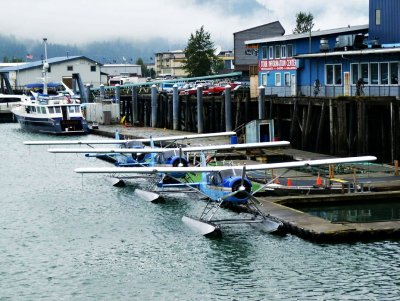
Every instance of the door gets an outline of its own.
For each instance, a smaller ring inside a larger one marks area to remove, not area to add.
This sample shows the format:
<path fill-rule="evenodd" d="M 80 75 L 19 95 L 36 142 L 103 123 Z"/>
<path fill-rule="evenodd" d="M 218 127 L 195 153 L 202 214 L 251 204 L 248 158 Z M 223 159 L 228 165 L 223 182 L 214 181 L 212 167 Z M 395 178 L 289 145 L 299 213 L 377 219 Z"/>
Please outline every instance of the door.
<path fill-rule="evenodd" d="M 344 88 L 343 95 L 345 96 L 349 96 L 350 94 L 350 73 L 348 72 L 344 72 L 344 83 L 343 90 Z"/>
<path fill-rule="evenodd" d="M 296 74 L 291 74 L 291 79 L 290 83 L 291 87 L 291 96 L 296 96 L 297 94 L 297 89 Z"/>

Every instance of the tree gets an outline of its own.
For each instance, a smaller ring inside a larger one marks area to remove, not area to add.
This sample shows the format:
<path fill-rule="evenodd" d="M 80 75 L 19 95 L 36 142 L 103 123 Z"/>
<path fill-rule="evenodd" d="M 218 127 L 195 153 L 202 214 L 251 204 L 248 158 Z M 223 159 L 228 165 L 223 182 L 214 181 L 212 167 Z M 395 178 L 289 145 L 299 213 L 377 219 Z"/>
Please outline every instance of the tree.
<path fill-rule="evenodd" d="M 218 73 L 223 70 L 225 69 L 225 65 L 223 60 L 217 57 L 213 62 L 212 67 L 213 73 Z"/>
<path fill-rule="evenodd" d="M 142 77 L 147 77 L 151 75 L 149 70 L 145 64 L 144 65 L 143 59 L 139 57 L 136 61 L 136 64 L 141 66 L 141 71 Z"/>
<path fill-rule="evenodd" d="M 299 12 L 300 13 L 296 14 L 296 27 L 293 31 L 294 34 L 309 32 L 311 31 L 314 25 L 313 20 L 314 18 L 312 14 L 311 13 Z"/>
<path fill-rule="evenodd" d="M 210 34 L 204 31 L 204 25 L 198 31 L 197 29 L 195 35 L 191 34 L 186 47 L 184 50 L 186 61 L 184 64 L 183 69 L 187 71 L 189 76 L 193 77 L 210 75 L 212 72 L 213 63 L 217 58 L 214 53 L 215 50 L 214 45 L 210 38 Z"/>

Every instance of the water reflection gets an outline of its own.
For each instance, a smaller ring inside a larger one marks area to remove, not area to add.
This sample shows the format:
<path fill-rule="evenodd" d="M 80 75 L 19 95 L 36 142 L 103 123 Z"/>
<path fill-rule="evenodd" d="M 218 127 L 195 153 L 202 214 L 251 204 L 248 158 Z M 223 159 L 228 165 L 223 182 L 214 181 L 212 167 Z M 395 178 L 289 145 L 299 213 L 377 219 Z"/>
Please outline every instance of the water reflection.
<path fill-rule="evenodd" d="M 400 202 L 390 201 L 378 201 L 376 202 L 363 202 L 362 204 L 342 205 L 336 205 L 334 206 L 326 204 L 315 206 L 295 206 L 295 208 L 304 212 L 335 222 L 372 222 L 383 221 L 400 220 Z"/>

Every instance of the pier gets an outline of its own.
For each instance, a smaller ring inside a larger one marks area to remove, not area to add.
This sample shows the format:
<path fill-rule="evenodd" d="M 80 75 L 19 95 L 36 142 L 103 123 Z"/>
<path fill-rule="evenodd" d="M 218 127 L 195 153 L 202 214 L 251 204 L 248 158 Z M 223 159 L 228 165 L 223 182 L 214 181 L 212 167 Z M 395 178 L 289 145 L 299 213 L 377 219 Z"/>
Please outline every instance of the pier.
<path fill-rule="evenodd" d="M 352 156 L 369 154 L 377 156 L 381 162 L 392 162 L 400 157 L 400 107 L 396 97 L 389 96 L 363 97 L 354 96 L 324 97 L 280 97 L 263 93 L 257 98 L 251 98 L 250 89 L 245 87 L 219 95 L 203 95 L 199 92 L 195 95 L 180 95 L 173 93 L 158 93 L 154 90 L 123 86 L 107 91 L 109 97 L 113 97 L 113 92 L 118 103 L 121 116 L 127 123 L 146 127 L 161 128 L 200 133 L 234 130 L 238 133 L 239 142 L 244 140 L 244 125 L 255 119 L 275 120 L 275 139 L 290 141 L 293 148 L 311 152 L 328 154 L 334 156 Z M 97 96 L 95 101 L 101 101 L 101 97 Z"/>

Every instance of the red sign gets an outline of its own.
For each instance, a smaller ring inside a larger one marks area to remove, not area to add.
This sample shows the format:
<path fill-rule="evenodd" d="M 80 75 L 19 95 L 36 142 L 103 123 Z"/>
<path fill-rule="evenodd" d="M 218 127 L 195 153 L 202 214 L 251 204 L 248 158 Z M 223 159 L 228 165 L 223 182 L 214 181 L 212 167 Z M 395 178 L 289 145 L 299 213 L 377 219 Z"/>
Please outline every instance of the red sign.
<path fill-rule="evenodd" d="M 296 64 L 296 59 L 290 59 L 279 59 L 263 60 L 259 61 L 259 71 L 264 71 L 283 70 L 295 70 L 297 69 Z"/>

